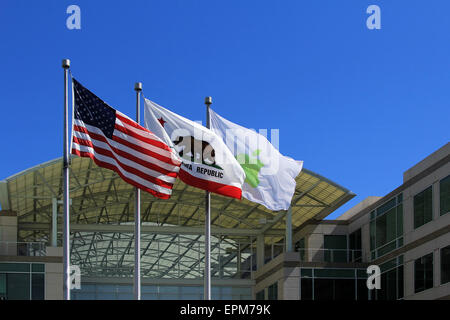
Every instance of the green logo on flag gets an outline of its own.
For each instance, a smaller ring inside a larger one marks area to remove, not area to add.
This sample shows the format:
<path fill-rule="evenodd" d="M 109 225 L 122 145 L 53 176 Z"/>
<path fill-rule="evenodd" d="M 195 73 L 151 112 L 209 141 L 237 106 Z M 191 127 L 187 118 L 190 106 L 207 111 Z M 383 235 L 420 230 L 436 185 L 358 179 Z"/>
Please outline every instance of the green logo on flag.
<path fill-rule="evenodd" d="M 249 184 L 251 187 L 256 188 L 260 182 L 258 178 L 258 174 L 260 170 L 264 165 L 259 159 L 255 158 L 251 161 L 255 163 L 250 163 L 250 156 L 247 154 L 239 154 L 235 157 L 243 169 L 246 175 L 245 182 Z M 257 157 L 260 153 L 262 151 L 258 149 L 252 153 L 252 157 Z"/>

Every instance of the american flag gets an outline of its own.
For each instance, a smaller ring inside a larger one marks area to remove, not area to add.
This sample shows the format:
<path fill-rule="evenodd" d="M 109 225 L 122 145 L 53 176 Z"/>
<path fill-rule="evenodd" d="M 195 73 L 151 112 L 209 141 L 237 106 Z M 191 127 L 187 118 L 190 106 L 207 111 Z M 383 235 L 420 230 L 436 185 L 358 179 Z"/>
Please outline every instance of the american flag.
<path fill-rule="evenodd" d="M 93 159 L 98 166 L 113 170 L 125 181 L 134 186 L 150 193 L 156 197 L 163 199 L 169 199 L 180 168 L 181 162 L 175 152 L 150 131 L 108 105 L 73 78 L 74 112 L 72 140 L 72 154 Z"/>

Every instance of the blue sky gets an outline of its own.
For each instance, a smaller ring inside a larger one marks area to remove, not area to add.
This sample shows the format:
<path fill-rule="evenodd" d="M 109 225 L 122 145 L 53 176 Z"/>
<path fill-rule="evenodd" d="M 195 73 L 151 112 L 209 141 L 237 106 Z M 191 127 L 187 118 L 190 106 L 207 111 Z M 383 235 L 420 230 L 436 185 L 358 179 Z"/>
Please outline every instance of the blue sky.
<path fill-rule="evenodd" d="M 64 57 L 72 60 L 72 74 L 88 88 L 120 111 L 134 118 L 135 110 L 134 82 L 142 80 L 146 97 L 190 119 L 205 119 L 204 96 L 213 96 L 213 109 L 229 120 L 251 128 L 280 129 L 280 150 L 284 154 L 305 162 L 306 167 L 352 190 L 358 196 L 329 217 L 337 216 L 369 195 L 384 195 L 401 184 L 404 171 L 449 141 L 450 106 L 450 2 L 445 0 L 424 1 L 334 0 L 237 1 L 199 0 L 161 1 L 17 1 L 1 0 L 0 5 L 0 94 L 1 134 L 0 180 L 35 165 L 62 156 L 63 73 L 60 62 Z M 68 30 L 66 9 L 71 3 L 81 7 L 81 30 Z M 368 30 L 366 8 L 374 3 L 381 8 L 381 30 Z"/>

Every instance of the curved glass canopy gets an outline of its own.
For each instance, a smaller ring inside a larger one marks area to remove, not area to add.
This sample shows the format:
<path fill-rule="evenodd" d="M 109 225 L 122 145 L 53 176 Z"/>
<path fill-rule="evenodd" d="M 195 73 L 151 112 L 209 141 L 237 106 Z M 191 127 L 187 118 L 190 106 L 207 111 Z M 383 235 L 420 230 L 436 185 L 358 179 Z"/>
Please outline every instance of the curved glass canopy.
<path fill-rule="evenodd" d="M 91 159 L 72 157 L 70 168 L 71 263 L 80 266 L 83 274 L 96 277 L 103 276 L 128 277 L 132 275 L 134 262 L 134 189 L 111 170 L 100 168 Z M 204 241 L 204 191 L 189 186 L 177 179 L 171 200 L 160 200 L 145 192 L 141 192 L 142 232 L 141 244 L 142 252 L 142 276 L 152 278 L 197 279 L 203 277 Z M 282 247 L 285 235 L 285 211 L 271 211 L 262 206 L 244 199 L 238 200 L 211 194 L 212 252 L 212 276 L 220 278 L 248 278 L 256 263 L 255 242 L 258 235 L 263 235 L 266 245 L 278 244 Z M 2 209 L 16 212 L 18 219 L 18 241 L 40 241 L 50 244 L 52 231 L 52 215 L 57 210 L 59 228 L 62 221 L 60 205 L 54 206 L 62 195 L 62 159 L 57 159 L 34 167 L 0 181 L 0 202 Z M 310 219 L 321 219 L 355 196 L 352 192 L 311 171 L 304 168 L 296 179 L 296 189 L 292 202 L 292 227 L 294 231 Z M 58 244 L 61 236 L 59 231 Z"/>

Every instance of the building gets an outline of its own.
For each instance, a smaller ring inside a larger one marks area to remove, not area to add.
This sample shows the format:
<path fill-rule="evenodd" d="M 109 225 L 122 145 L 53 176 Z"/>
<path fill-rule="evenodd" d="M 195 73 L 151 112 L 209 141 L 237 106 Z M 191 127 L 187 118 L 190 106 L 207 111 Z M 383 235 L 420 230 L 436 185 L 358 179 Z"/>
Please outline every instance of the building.
<path fill-rule="evenodd" d="M 354 193 L 304 168 L 296 180 L 295 204 L 290 211 L 274 212 L 252 202 L 211 195 L 212 241 L 211 245 L 212 297 L 216 299 L 252 299 L 255 281 L 252 275 L 269 259 L 285 251 L 285 237 L 291 239 L 293 231 L 311 218 L 322 219 L 353 197 Z M 21 172 L 0 182 L 0 293 L 5 299 L 30 298 L 62 299 L 62 288 L 61 225 L 62 159 L 56 159 Z M 81 271 L 81 290 L 72 289 L 72 299 L 133 299 L 134 239 L 134 189 L 112 171 L 98 167 L 88 158 L 72 157 L 70 169 L 71 227 L 71 264 L 79 267 Z M 145 192 L 141 193 L 142 227 L 141 250 L 142 299 L 203 299 L 204 241 L 204 192 L 178 181 L 175 185 L 171 200 L 160 200 Z M 39 270 L 40 275 L 34 275 L 33 270 Z"/>
<path fill-rule="evenodd" d="M 450 298 L 449 250 L 450 202 L 450 143 L 404 173 L 404 184 L 383 197 L 369 197 L 336 220 L 322 220 L 356 195 L 349 190 L 305 168 L 297 178 L 296 190 L 290 211 L 274 212 L 244 199 L 240 201 L 216 195 L 211 196 L 212 236 L 212 298 L 217 299 L 358 299 L 437 299 Z M 62 189 L 62 160 L 56 159 L 21 172 L 0 182 L 0 299 L 62 299 L 61 199 Z M 72 289 L 72 299 L 132 299 L 134 258 L 134 190 L 113 172 L 96 166 L 90 159 L 74 157 L 71 161 L 70 182 L 71 214 L 71 263 L 81 269 L 81 289 Z M 204 192 L 177 181 L 171 200 L 160 200 L 142 192 L 142 271 L 142 299 L 203 299 L 204 239 Z M 368 265 L 381 266 L 381 290 L 368 290 L 366 284 Z"/>
<path fill-rule="evenodd" d="M 313 219 L 303 223 L 298 232 L 294 236 L 295 248 L 294 252 L 285 252 L 266 264 L 255 272 L 255 298 L 316 300 L 353 299 L 361 300 L 376 299 L 380 300 L 413 299 L 450 299 L 450 142 L 408 170 L 403 173 L 403 184 L 383 197 L 369 197 L 335 220 L 323 220 Z M 367 275 L 366 268 L 370 265 L 378 265 L 381 270 L 381 289 L 368 291 L 366 284 Z"/>

